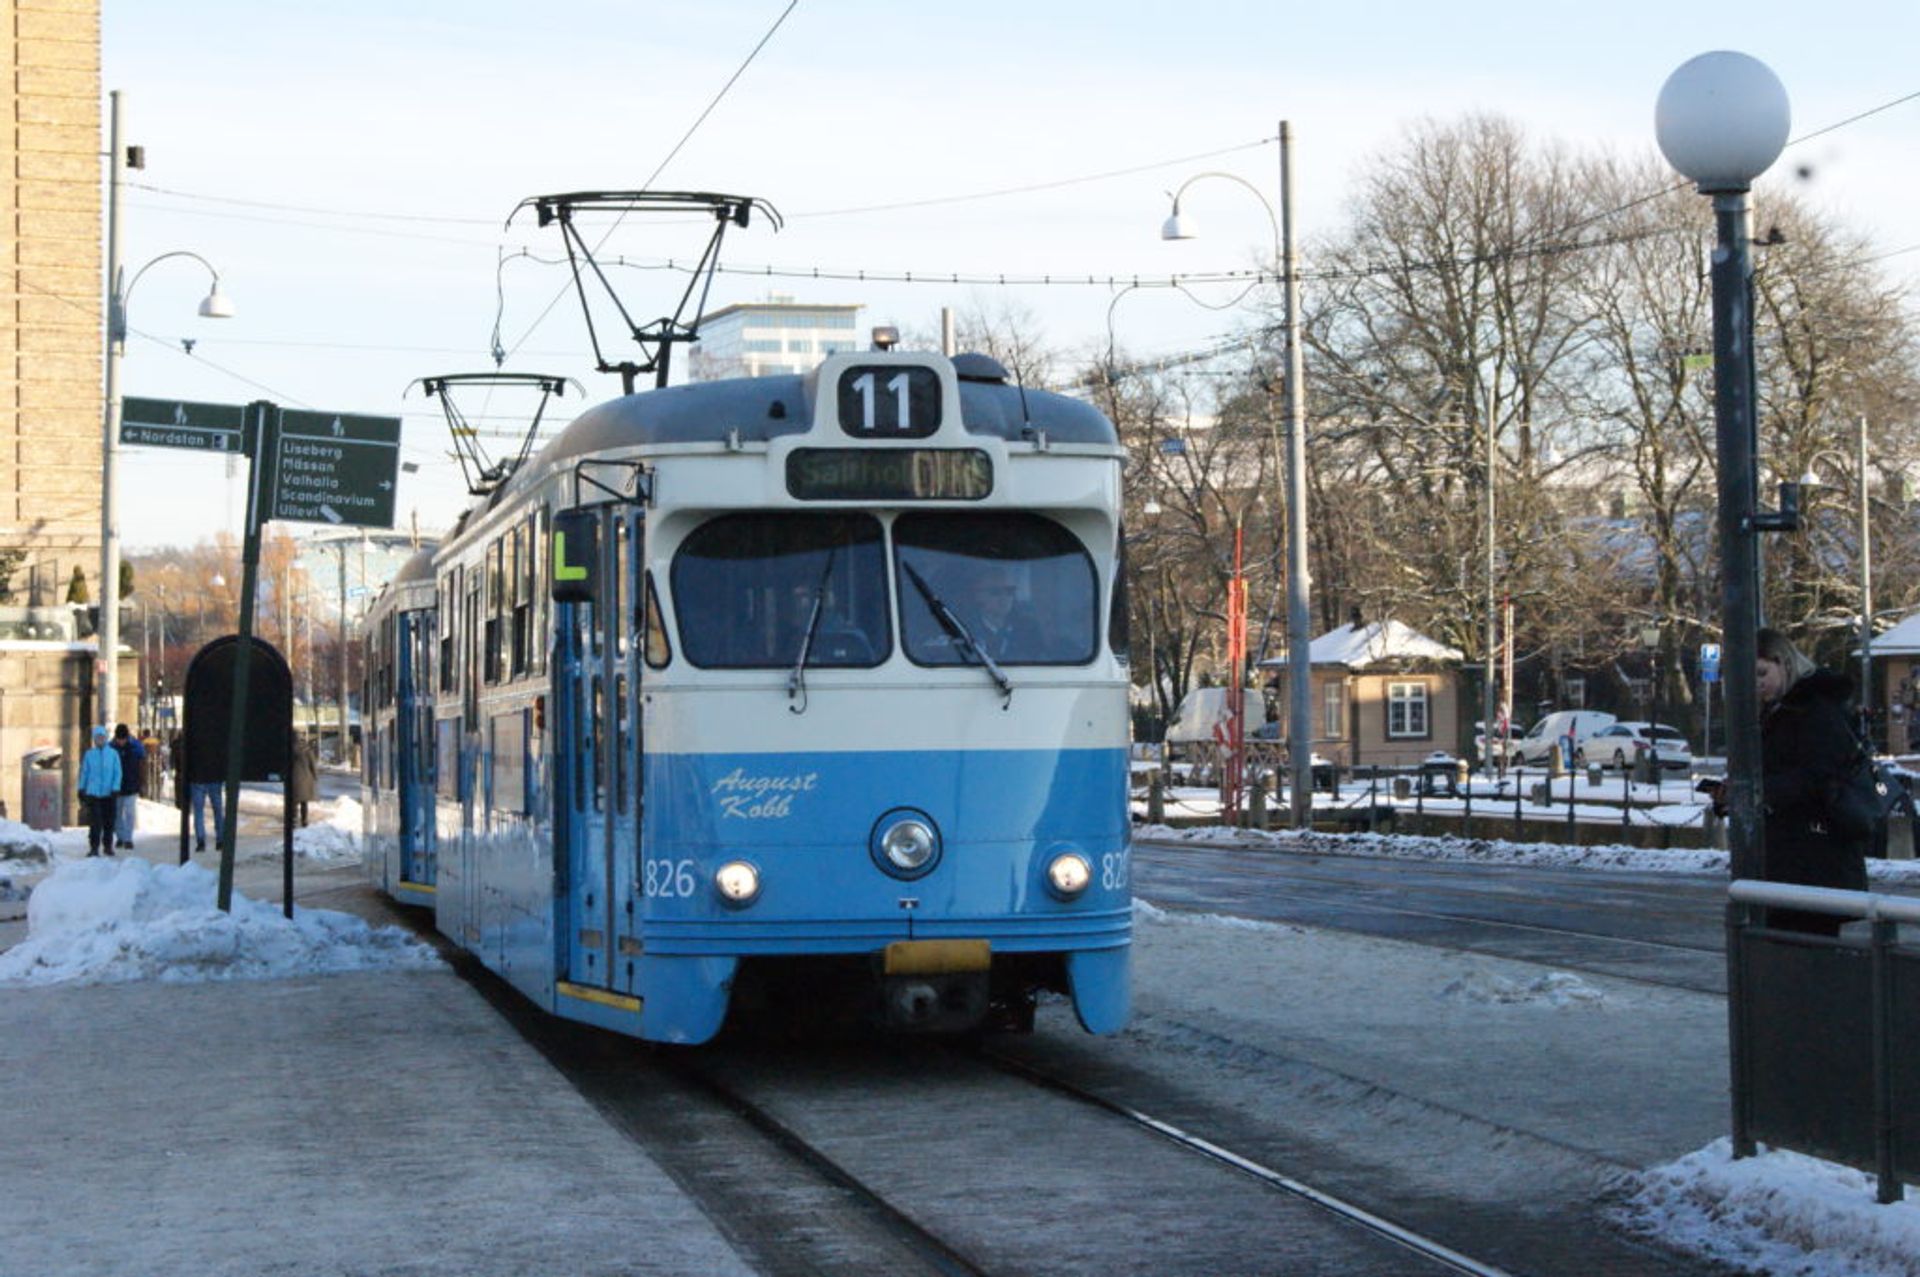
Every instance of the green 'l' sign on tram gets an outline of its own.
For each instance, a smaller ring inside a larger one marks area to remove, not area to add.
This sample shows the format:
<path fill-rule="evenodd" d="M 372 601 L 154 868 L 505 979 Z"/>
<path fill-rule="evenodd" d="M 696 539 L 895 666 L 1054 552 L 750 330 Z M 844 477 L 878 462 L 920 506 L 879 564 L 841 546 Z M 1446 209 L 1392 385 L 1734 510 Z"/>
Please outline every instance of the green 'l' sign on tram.
<path fill-rule="evenodd" d="M 273 462 L 272 495 L 266 518 L 343 525 L 393 527 L 401 419 L 287 409 L 280 412 Z"/>
<path fill-rule="evenodd" d="M 131 397 L 123 398 L 120 443 L 137 446 L 154 446 L 221 453 L 243 452 L 245 407 L 237 405 Z"/>

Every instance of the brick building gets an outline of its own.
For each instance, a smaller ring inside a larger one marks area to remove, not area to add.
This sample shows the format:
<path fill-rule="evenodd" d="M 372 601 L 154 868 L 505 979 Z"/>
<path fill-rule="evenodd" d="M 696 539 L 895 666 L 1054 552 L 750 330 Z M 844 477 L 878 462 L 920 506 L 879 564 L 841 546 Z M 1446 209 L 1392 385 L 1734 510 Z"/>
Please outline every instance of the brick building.
<path fill-rule="evenodd" d="M 5 205 L 5 312 L 0 321 L 0 528 L 0 547 L 26 550 L 7 583 L 14 603 L 41 606 L 62 603 L 73 566 L 83 568 L 94 600 L 98 592 L 102 394 L 102 159 L 99 0 L 0 0 L 0 36 L 10 68 L 7 125 L 0 129 L 0 199 Z"/>
<path fill-rule="evenodd" d="M 91 706 L 92 644 L 72 642 L 69 616 L 59 614 L 74 567 L 82 568 L 92 600 L 99 597 L 103 316 L 102 225 L 103 154 L 99 0 L 0 0 L 0 41 L 8 67 L 6 120 L 0 127 L 0 204 L 6 212 L 0 239 L 0 285 L 6 301 L 0 316 L 0 563 L 9 622 L 0 638 L 0 800 L 17 819 L 20 812 L 20 760 L 27 749 L 54 745 L 76 758 Z M 137 678 L 122 674 L 122 689 L 137 689 Z"/>

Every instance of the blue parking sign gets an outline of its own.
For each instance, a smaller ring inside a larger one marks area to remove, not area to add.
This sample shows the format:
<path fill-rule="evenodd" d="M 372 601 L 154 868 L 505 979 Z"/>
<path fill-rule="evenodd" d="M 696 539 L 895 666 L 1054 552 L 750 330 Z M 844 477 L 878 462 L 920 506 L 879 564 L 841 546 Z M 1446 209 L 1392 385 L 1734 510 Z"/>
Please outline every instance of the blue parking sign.
<path fill-rule="evenodd" d="M 1703 644 L 1700 649 L 1699 659 L 1700 677 L 1705 684 L 1719 681 L 1720 675 L 1721 645 L 1717 644 Z"/>

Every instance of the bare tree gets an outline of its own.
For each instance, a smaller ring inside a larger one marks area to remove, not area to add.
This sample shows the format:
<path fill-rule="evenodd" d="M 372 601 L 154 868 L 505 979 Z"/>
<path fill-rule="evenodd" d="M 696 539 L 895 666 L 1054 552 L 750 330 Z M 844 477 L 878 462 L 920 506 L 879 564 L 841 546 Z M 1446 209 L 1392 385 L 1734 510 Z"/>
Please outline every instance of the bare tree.
<path fill-rule="evenodd" d="M 1591 444 L 1574 403 L 1587 334 L 1571 294 L 1587 246 L 1573 232 L 1593 211 L 1578 168 L 1558 150 L 1530 145 L 1516 125 L 1478 115 L 1453 124 L 1422 122 L 1363 172 L 1346 227 L 1316 251 L 1306 340 L 1313 359 L 1307 376 L 1319 444 L 1311 452 L 1319 517 L 1331 527 L 1343 522 L 1365 549 L 1322 542 L 1318 585 L 1325 600 L 1343 596 L 1369 615 L 1394 614 L 1481 660 L 1486 659 L 1489 600 L 1513 599 L 1524 653 L 1552 647 L 1573 619 L 1567 600 L 1585 584 L 1569 551 L 1564 517 L 1542 478 L 1555 464 Z M 1493 528 L 1489 538 L 1487 504 L 1493 495 Z"/>

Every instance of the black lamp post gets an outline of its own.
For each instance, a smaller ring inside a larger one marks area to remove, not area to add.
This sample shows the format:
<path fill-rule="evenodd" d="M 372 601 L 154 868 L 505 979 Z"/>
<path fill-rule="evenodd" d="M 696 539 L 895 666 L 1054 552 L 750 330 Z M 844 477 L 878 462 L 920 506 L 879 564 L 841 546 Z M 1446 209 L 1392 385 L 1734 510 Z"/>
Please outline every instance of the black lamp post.
<path fill-rule="evenodd" d="M 1656 136 L 1667 161 L 1713 200 L 1717 233 L 1712 262 L 1714 360 L 1727 749 L 1726 799 L 1732 877 L 1764 877 L 1756 665 L 1760 604 L 1756 534 L 1767 523 L 1757 510 L 1757 424 L 1751 283 L 1750 185 L 1779 156 L 1790 130 L 1790 106 L 1783 85 L 1768 67 L 1744 53 L 1720 51 L 1701 54 L 1677 68 L 1662 88 L 1656 106 Z"/>

